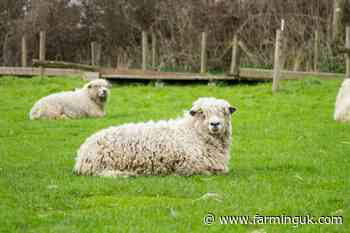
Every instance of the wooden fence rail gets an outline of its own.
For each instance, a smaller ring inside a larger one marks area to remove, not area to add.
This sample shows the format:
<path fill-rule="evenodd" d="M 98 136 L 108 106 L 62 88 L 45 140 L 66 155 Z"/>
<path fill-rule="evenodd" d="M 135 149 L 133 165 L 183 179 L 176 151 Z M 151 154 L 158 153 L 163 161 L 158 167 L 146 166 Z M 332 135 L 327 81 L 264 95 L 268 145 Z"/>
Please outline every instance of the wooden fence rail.
<path fill-rule="evenodd" d="M 244 50 L 240 44 L 242 43 L 239 39 L 238 35 L 234 35 L 231 46 L 232 52 L 230 68 L 227 75 L 211 75 L 207 73 L 207 46 L 208 34 L 204 31 L 201 36 L 201 66 L 200 73 L 182 73 L 160 72 L 154 71 L 156 64 L 156 50 L 157 40 L 155 32 L 152 32 L 152 63 L 153 73 L 149 73 L 148 66 L 148 46 L 147 31 L 142 31 L 142 71 L 128 70 L 127 72 L 119 70 L 114 70 L 111 72 L 105 72 L 103 68 L 96 66 L 100 63 L 101 57 L 101 45 L 96 42 L 91 42 L 91 63 L 96 65 L 90 65 L 56 61 L 46 61 L 46 31 L 40 32 L 39 59 L 33 59 L 33 65 L 41 68 L 27 68 L 27 42 L 24 34 L 22 38 L 21 49 L 22 53 L 21 62 L 23 68 L 17 67 L 0 67 L 0 75 L 32 76 L 39 75 L 45 75 L 49 76 L 60 75 L 72 75 L 81 74 L 85 71 L 89 71 L 101 73 L 104 78 L 127 79 L 142 79 L 165 80 L 260 80 L 273 81 L 273 91 L 278 90 L 280 79 L 301 79 L 307 76 L 316 76 L 323 79 L 344 78 L 344 74 L 340 74 L 311 72 L 283 71 L 283 64 L 282 48 L 284 43 L 283 38 L 283 26 L 280 29 L 276 31 L 275 59 L 273 70 L 240 68 L 240 50 Z M 350 27 L 346 27 L 346 43 L 344 48 L 338 48 L 338 52 L 346 53 L 346 77 L 350 77 Z M 318 70 L 318 58 L 319 38 L 317 30 L 314 37 L 314 70 Z M 282 25 L 284 24 L 282 19 Z"/>
<path fill-rule="evenodd" d="M 0 67 L 0 75 L 3 76 L 23 76 L 28 77 L 45 75 L 46 76 L 64 76 L 68 75 L 68 76 L 72 75 L 76 76 L 77 75 L 82 75 L 82 73 L 80 70 L 72 69 L 64 69 L 46 68 L 42 68 L 22 67 Z"/>

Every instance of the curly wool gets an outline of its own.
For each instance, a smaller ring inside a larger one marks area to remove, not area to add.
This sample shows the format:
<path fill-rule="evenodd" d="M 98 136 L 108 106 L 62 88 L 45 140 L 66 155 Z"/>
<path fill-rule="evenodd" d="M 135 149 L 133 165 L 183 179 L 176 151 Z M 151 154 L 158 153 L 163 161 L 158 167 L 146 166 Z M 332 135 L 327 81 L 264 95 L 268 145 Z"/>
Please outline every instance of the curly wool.
<path fill-rule="evenodd" d="M 343 122 L 350 122 L 350 79 L 345 79 L 342 84 L 341 88 L 339 90 L 336 101 L 335 107 L 334 118 L 336 121 Z"/>
<path fill-rule="evenodd" d="M 229 110 L 230 106 L 226 101 L 213 98 L 200 98 L 194 103 L 191 111 L 196 111 L 197 115 L 193 116 L 186 112 L 183 117 L 174 120 L 154 122 L 125 124 L 118 127 L 111 127 L 100 131 L 92 135 L 83 143 L 78 151 L 74 172 L 79 175 L 123 176 L 136 175 L 165 175 L 170 174 L 187 175 L 198 174 L 227 173 L 229 170 L 228 165 L 230 157 L 231 133 L 231 116 Z M 208 130 L 208 119 L 214 117 L 220 117 L 223 127 L 220 134 L 211 134 Z"/>
<path fill-rule="evenodd" d="M 102 79 L 98 79 L 90 82 L 85 85 L 82 89 L 78 89 L 74 91 L 63 92 L 52 94 L 43 98 L 36 102 L 30 112 L 29 117 L 31 120 L 40 119 L 57 119 L 91 117 L 101 117 L 105 116 L 105 106 L 107 98 L 109 94 L 108 88 L 109 90 L 110 85 L 107 81 Z M 105 93 L 105 97 L 101 97 L 103 89 Z"/>

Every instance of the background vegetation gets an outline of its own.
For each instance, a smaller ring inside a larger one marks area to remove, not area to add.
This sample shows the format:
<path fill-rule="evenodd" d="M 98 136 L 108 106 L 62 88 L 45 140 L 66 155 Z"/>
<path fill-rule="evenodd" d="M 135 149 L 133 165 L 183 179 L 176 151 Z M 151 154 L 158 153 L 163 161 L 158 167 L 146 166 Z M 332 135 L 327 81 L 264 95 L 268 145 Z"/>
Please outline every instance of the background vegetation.
<path fill-rule="evenodd" d="M 243 66 L 271 68 L 273 63 L 273 49 L 276 29 L 280 27 L 281 19 L 286 19 L 286 68 L 297 70 L 312 70 L 313 44 L 315 30 L 319 31 L 321 43 L 320 60 L 320 71 L 344 72 L 343 56 L 336 53 L 335 46 L 344 45 L 344 37 L 345 25 L 350 25 L 350 0 L 344 0 L 243 0 L 138 0 L 0 0 L 0 65 L 19 65 L 21 35 L 26 34 L 29 41 L 30 60 L 38 56 L 38 36 L 40 30 L 47 30 L 47 58 L 51 60 L 61 60 L 84 63 L 90 63 L 90 42 L 97 41 L 102 44 L 102 65 L 115 67 L 120 66 L 140 67 L 141 53 L 141 31 L 154 32 L 158 39 L 159 64 L 167 68 L 195 71 L 199 70 L 200 42 L 200 33 L 204 30 L 208 31 L 209 69 L 227 70 L 229 66 L 230 48 L 234 32 L 238 34 L 245 48 L 246 52 L 242 62 Z"/>

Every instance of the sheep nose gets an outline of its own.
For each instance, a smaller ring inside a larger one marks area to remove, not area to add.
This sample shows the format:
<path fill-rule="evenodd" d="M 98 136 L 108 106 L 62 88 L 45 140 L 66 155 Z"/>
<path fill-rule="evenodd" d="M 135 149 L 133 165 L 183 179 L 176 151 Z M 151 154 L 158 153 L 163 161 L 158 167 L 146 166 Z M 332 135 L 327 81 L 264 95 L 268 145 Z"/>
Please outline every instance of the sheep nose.
<path fill-rule="evenodd" d="M 107 90 L 103 90 L 103 94 L 107 94 Z"/>
<path fill-rule="evenodd" d="M 214 127 L 218 127 L 220 124 L 220 122 L 211 122 L 210 125 Z"/>

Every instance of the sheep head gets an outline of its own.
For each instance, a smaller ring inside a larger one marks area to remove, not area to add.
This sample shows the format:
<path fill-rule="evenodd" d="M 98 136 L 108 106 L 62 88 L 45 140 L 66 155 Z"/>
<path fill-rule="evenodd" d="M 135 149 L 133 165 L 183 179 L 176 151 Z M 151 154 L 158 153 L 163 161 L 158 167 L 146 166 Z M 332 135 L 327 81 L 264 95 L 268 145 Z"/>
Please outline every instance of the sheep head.
<path fill-rule="evenodd" d="M 204 98 L 200 98 L 194 102 L 192 107 L 189 113 L 193 118 L 196 128 L 209 134 L 215 136 L 222 136 L 226 134 L 231 134 L 231 116 L 236 110 L 236 108 L 231 106 L 227 101 L 210 97 L 206 97 Z"/>
<path fill-rule="evenodd" d="M 103 79 L 96 79 L 98 80 L 94 80 L 86 84 L 85 87 L 88 91 L 89 95 L 95 102 L 100 103 L 102 104 L 106 102 L 110 93 L 109 89 L 111 88 L 111 84 L 107 81 Z"/>

